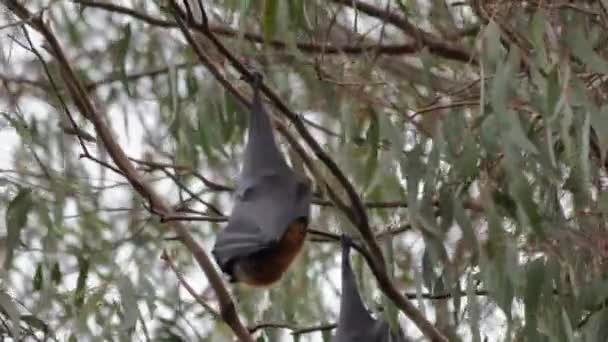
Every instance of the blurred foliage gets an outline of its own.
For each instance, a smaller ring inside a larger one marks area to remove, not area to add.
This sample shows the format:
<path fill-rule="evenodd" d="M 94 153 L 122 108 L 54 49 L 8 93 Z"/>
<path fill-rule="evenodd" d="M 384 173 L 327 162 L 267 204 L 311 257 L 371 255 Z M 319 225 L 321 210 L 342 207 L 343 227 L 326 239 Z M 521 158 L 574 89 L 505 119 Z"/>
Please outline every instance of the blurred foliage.
<path fill-rule="evenodd" d="M 608 215 L 608 135 L 607 76 L 608 13 L 605 1 L 366 1 L 381 13 L 387 10 L 410 26 L 383 22 L 388 17 L 350 8 L 347 1 L 294 0 L 288 1 L 204 0 L 215 34 L 236 56 L 264 72 L 267 84 L 306 122 L 308 128 L 354 184 L 369 208 L 370 222 L 388 257 L 395 282 L 453 341 L 608 341 L 607 277 L 608 231 L 603 219 Z M 15 42 L 27 45 L 20 22 L 0 6 L 0 140 L 0 207 L 4 212 L 3 264 L 0 294 L 0 336 L 34 340 L 67 340 L 226 341 L 231 331 L 188 294 L 159 256 L 165 248 L 191 285 L 214 307 L 216 302 L 206 280 L 190 256 L 121 176 L 89 159 L 81 159 L 82 148 L 38 59 Z M 119 143 L 137 162 L 143 179 L 161 191 L 183 212 L 192 216 L 230 213 L 230 189 L 238 172 L 247 121 L 246 112 L 199 63 L 166 12 L 163 1 L 30 1 L 24 2 L 33 13 L 43 11 L 95 103 L 111 125 Z M 271 291 L 232 288 L 239 312 L 250 326 L 267 323 L 299 329 L 335 322 L 339 301 L 338 244 L 310 241 L 294 269 Z M 396 310 L 380 294 L 367 266 L 357 259 L 360 286 L 370 309 L 396 323 Z M 314 205 L 311 227 L 336 233 L 357 233 L 333 207 Z M 290 329 L 266 328 L 257 332 L 260 341 L 316 341 L 330 338 L 329 330 L 290 336 Z M 90 123 L 67 101 L 80 129 L 88 135 L 86 146 L 100 161 L 110 162 Z M 248 88 L 208 42 L 200 41 L 234 86 L 248 95 Z M 210 250 L 214 235 L 223 223 L 192 222 L 192 233 Z M 42 52 L 55 81 L 63 88 L 56 63 L 42 48 L 40 37 L 30 31 L 35 46 Z M 398 319 L 408 336 L 421 335 L 401 314 Z M 456 47 L 471 56 L 467 62 L 458 57 L 446 47 Z M 416 51 L 389 49 L 399 45 L 414 46 Z M 323 175 L 333 184 L 329 173 L 316 161 Z M 411 32 L 411 24 L 425 31 Z"/>

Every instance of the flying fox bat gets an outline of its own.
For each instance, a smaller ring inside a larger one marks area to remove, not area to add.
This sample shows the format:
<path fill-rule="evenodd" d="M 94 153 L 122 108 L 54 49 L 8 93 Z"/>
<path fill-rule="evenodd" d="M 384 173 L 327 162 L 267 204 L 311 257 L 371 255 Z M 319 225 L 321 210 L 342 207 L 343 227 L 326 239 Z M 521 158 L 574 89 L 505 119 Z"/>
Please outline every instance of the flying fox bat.
<path fill-rule="evenodd" d="M 336 333 L 332 342 L 406 342 L 403 338 L 391 333 L 390 326 L 386 321 L 374 319 L 364 306 L 357 287 L 355 278 L 350 261 L 350 249 L 352 245 L 352 240 L 348 237 L 342 236 L 342 291 L 339 318 Z"/>
<path fill-rule="evenodd" d="M 250 113 L 247 145 L 244 152 L 244 161 L 236 189 L 235 201 L 226 228 L 218 235 L 212 252 L 222 271 L 228 275 L 230 282 L 238 282 L 257 287 L 269 286 L 279 280 L 303 247 L 306 235 L 312 194 L 309 184 L 305 179 L 297 175 L 287 164 L 275 142 L 270 119 L 263 106 L 260 93 L 262 77 L 259 73 L 254 73 L 250 81 L 254 92 Z"/>

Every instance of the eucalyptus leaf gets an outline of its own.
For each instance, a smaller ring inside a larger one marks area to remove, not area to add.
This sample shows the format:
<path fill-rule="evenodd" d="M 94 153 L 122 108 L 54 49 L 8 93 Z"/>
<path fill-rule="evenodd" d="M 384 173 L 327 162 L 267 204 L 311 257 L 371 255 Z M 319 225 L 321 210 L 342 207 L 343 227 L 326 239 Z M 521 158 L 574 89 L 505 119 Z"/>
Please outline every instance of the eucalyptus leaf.
<path fill-rule="evenodd" d="M 595 72 L 603 74 L 608 74 L 608 62 L 596 53 L 592 45 L 585 35 L 581 27 L 577 26 L 567 27 L 566 34 L 566 40 L 571 52 L 588 66 Z"/>
<path fill-rule="evenodd" d="M 280 2 L 276 0 L 263 0 L 263 25 L 264 37 L 266 42 L 270 42 L 274 37 L 276 29 L 278 17 L 277 15 L 280 4 Z"/>
<path fill-rule="evenodd" d="M 77 279 L 76 288 L 74 294 L 74 304 L 76 307 L 80 307 L 84 304 L 87 290 L 87 286 L 86 286 L 89 273 L 90 263 L 89 259 L 85 257 L 80 257 L 78 261 L 79 270 Z"/>
<path fill-rule="evenodd" d="M 4 262 L 4 269 L 10 269 L 13 259 L 14 250 L 18 247 L 21 242 L 20 238 L 22 229 L 27 225 L 28 215 L 34 204 L 32 197 L 32 190 L 28 188 L 22 188 L 8 205 L 5 215 L 5 222 L 7 231 L 6 250 L 6 256 Z"/>
<path fill-rule="evenodd" d="M 127 276 L 123 276 L 119 283 L 119 289 L 123 313 L 123 317 L 119 329 L 124 331 L 125 330 L 130 330 L 134 328 L 139 316 L 138 303 L 138 297 L 133 285 Z"/>
<path fill-rule="evenodd" d="M 119 68 L 121 77 L 121 81 L 127 95 L 132 96 L 131 90 L 130 90 L 128 77 L 127 70 L 127 57 L 131 41 L 132 31 L 130 23 L 127 23 L 122 29 L 122 35 L 121 39 L 117 42 L 117 54 L 116 58 L 119 64 Z"/>

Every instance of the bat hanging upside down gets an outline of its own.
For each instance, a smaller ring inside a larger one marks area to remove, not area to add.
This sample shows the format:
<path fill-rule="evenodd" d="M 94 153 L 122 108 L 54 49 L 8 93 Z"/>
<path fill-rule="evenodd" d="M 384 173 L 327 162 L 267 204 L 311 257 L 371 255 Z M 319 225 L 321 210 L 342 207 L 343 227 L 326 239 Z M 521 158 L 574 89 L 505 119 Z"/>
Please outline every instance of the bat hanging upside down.
<path fill-rule="evenodd" d="M 254 92 L 253 104 L 250 110 L 250 119 L 247 145 L 245 149 L 243 166 L 236 190 L 235 202 L 226 227 L 218 236 L 212 253 L 224 273 L 228 274 L 231 282 L 238 282 L 257 287 L 269 286 L 279 280 L 297 256 L 304 245 L 312 195 L 308 182 L 289 167 L 278 148 L 274 139 L 270 118 L 263 108 L 259 90 L 263 76 L 254 72 L 251 82 Z"/>
<path fill-rule="evenodd" d="M 353 245 L 351 238 L 345 235 L 342 238 L 342 291 L 338 324 L 335 335 L 331 342 L 406 342 L 400 329 L 395 333 L 392 332 L 389 324 L 385 320 L 373 318 L 365 306 L 360 295 L 350 261 L 350 250 Z"/>

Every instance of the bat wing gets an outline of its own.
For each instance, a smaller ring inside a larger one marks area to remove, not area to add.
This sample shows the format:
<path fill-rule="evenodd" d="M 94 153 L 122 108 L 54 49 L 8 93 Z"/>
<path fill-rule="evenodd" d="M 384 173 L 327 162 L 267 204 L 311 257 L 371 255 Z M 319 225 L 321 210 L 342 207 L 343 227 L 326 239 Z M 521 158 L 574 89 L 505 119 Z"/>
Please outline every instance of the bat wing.
<path fill-rule="evenodd" d="M 337 329 L 333 342 L 400 342 L 404 340 L 391 334 L 390 328 L 388 323 L 384 321 L 374 319 L 365 307 L 360 296 L 350 262 L 349 254 L 350 250 L 350 242 L 343 242 L 342 267 L 342 292 L 339 317 Z"/>
<path fill-rule="evenodd" d="M 280 241 L 290 224 L 300 218 L 307 218 L 309 214 L 310 203 L 312 195 L 307 184 L 297 178 L 295 174 L 281 173 L 274 172 L 254 179 L 244 179 L 237 192 L 233 209 L 226 227 L 218 236 L 213 252 L 221 268 L 226 271 L 231 261 L 240 257 L 244 257 L 271 247 Z"/>

